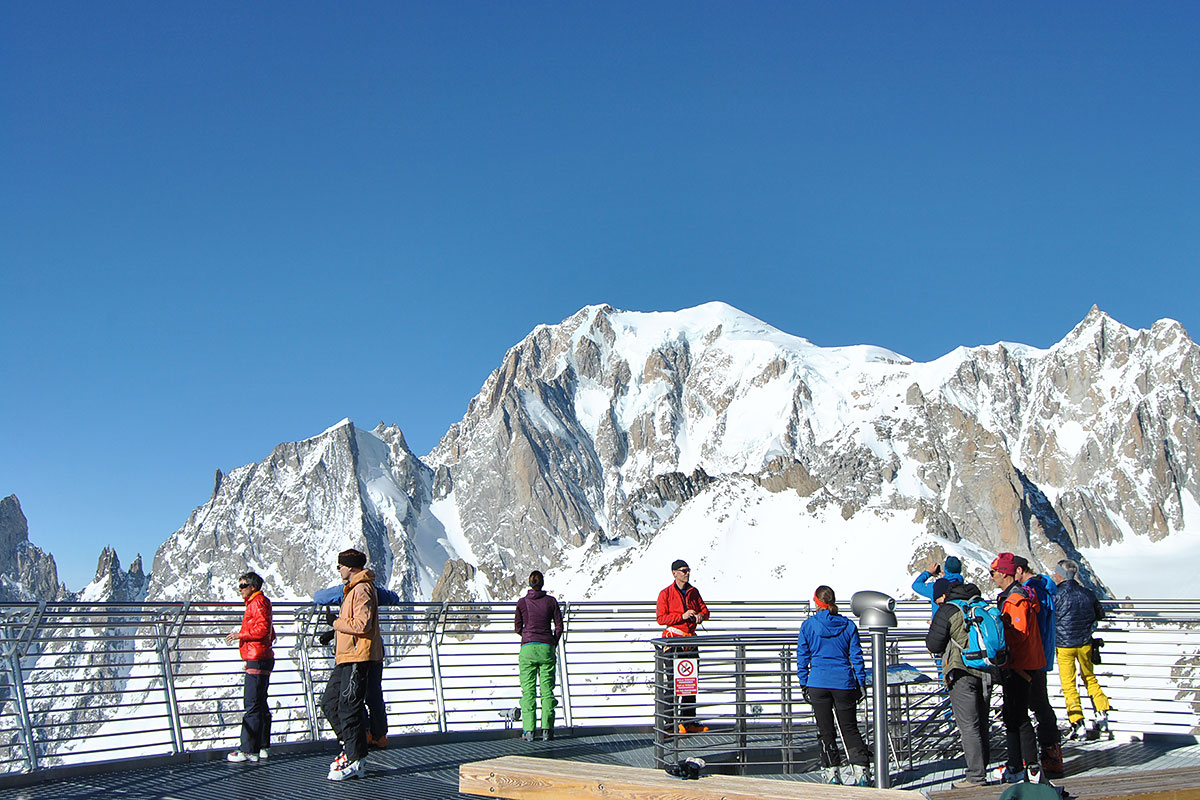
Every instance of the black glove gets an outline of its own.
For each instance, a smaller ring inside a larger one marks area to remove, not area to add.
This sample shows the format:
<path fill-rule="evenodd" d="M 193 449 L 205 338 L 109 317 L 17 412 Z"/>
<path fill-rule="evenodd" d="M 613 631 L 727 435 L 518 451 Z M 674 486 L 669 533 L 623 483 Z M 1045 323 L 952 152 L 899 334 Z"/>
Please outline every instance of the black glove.
<path fill-rule="evenodd" d="M 321 633 L 317 638 L 320 644 L 327 646 L 333 642 L 335 635 L 335 631 L 331 629 Z"/>
<path fill-rule="evenodd" d="M 861 702 L 865 699 L 866 695 L 863 685 L 858 685 L 855 689 L 857 695 L 855 698 L 855 703 Z"/>
<path fill-rule="evenodd" d="M 806 685 L 805 687 L 801 687 L 801 691 L 803 699 L 805 702 L 811 705 L 812 701 L 811 700 L 809 689 Z"/>
<path fill-rule="evenodd" d="M 338 618 L 339 614 L 333 610 L 327 607 L 326 614 L 326 623 L 331 626 L 333 625 L 335 620 Z"/>

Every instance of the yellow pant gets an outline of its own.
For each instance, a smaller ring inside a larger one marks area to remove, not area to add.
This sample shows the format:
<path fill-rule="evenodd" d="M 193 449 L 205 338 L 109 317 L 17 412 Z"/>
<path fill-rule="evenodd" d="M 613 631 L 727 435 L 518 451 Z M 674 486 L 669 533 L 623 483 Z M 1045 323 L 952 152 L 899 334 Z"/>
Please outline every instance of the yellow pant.
<path fill-rule="evenodd" d="M 1073 723 L 1083 719 L 1081 700 L 1076 684 L 1076 660 L 1079 664 L 1081 676 L 1096 712 L 1101 713 L 1107 712 L 1110 708 L 1108 699 L 1103 692 L 1095 675 L 1091 658 L 1092 650 L 1090 643 L 1080 647 L 1070 648 L 1056 648 L 1058 665 L 1063 694 L 1065 699 L 1069 721 Z"/>

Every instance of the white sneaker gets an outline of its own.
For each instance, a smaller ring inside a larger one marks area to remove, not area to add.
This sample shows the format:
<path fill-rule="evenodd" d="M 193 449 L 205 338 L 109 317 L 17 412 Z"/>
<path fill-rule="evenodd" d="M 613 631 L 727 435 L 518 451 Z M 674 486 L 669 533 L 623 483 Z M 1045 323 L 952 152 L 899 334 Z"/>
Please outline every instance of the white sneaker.
<path fill-rule="evenodd" d="M 1042 783 L 1042 770 L 1039 766 L 1027 765 L 1025 772 L 1025 781 L 1029 783 Z"/>
<path fill-rule="evenodd" d="M 988 776 L 990 783 L 1013 784 L 1023 782 L 1026 776 L 1025 770 L 1014 771 L 1009 769 L 1006 765 L 1002 765 L 993 770 Z"/>
<path fill-rule="evenodd" d="M 1086 725 L 1085 720 L 1081 719 L 1073 723 L 1072 723 L 1070 732 L 1068 736 L 1068 740 L 1077 740 L 1086 738 Z"/>
<path fill-rule="evenodd" d="M 267 760 L 269 757 L 269 749 L 263 748 L 259 750 L 258 756 L 260 760 Z"/>
<path fill-rule="evenodd" d="M 851 776 L 850 785 L 859 786 L 871 786 L 871 782 L 869 774 L 868 768 L 860 765 L 852 765 L 851 770 Z"/>
<path fill-rule="evenodd" d="M 329 770 L 329 779 L 333 779 L 334 772 L 344 769 L 348 763 L 348 759 L 344 752 L 342 752 L 331 762 Z"/>
<path fill-rule="evenodd" d="M 233 751 L 227 755 L 227 761 L 234 763 L 255 762 L 259 760 L 259 755 L 244 752 L 239 749 L 234 751 Z"/>
<path fill-rule="evenodd" d="M 339 769 L 331 769 L 327 780 L 338 781 L 363 777 L 366 770 L 365 760 L 358 760 L 360 761 L 349 762 Z"/>
<path fill-rule="evenodd" d="M 842 783 L 840 773 L 840 769 L 837 767 L 827 767 L 822 769 L 822 779 L 826 784 L 841 785 Z"/>

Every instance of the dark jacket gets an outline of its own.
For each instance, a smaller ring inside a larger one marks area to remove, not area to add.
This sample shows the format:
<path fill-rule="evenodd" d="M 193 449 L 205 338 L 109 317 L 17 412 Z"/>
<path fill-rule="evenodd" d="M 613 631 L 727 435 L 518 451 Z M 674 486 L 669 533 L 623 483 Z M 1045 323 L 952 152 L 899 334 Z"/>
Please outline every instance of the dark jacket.
<path fill-rule="evenodd" d="M 517 601 L 514 624 L 515 632 L 521 634 L 521 644 L 532 643 L 540 643 L 556 647 L 563 631 L 563 623 L 559 604 L 554 597 L 541 590 L 530 588 L 526 594 Z"/>
<path fill-rule="evenodd" d="M 980 592 L 974 584 L 954 583 L 947 592 L 947 602 L 939 607 L 930 625 L 925 641 L 928 651 L 944 658 L 943 677 L 947 684 L 952 684 L 958 674 L 965 673 L 983 678 L 987 674 L 983 671 L 968 667 L 963 663 L 962 654 L 968 643 L 968 636 L 962 610 L 949 601 L 954 600 L 968 601 L 980 596 Z M 951 646 L 952 640 L 956 646 Z"/>
<path fill-rule="evenodd" d="M 798 683 L 804 687 L 835 689 L 850 689 L 866 684 L 863 656 L 857 626 L 845 616 L 831 614 L 829 610 L 822 609 L 804 621 L 798 636 L 796 656 Z"/>
<path fill-rule="evenodd" d="M 1074 580 L 1067 580 L 1059 584 L 1056 598 L 1055 613 L 1056 647 L 1071 648 L 1081 647 L 1089 643 L 1095 623 L 1103 616 L 1103 611 L 1094 593 Z"/>

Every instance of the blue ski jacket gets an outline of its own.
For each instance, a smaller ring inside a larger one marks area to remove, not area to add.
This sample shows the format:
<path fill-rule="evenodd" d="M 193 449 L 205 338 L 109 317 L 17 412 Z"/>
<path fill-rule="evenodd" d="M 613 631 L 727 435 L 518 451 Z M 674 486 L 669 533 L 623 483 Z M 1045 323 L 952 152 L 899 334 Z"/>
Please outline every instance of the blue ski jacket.
<path fill-rule="evenodd" d="M 1037 622 L 1042 641 L 1046 662 L 1045 671 L 1051 671 L 1056 661 L 1056 637 L 1055 608 L 1057 589 L 1057 585 L 1043 575 L 1038 574 L 1030 578 L 1024 585 L 1035 592 L 1039 605 L 1037 616 Z"/>
<path fill-rule="evenodd" d="M 864 661 L 857 626 L 845 616 L 831 614 L 827 609 L 822 609 L 803 622 L 798 636 L 796 656 L 798 683 L 805 687 L 836 689 L 852 689 L 866 684 Z"/>
<path fill-rule="evenodd" d="M 933 586 L 937 579 L 927 570 L 921 572 L 912 584 L 912 589 L 919 595 L 931 601 L 931 615 L 936 615 L 939 605 L 933 600 Z M 951 572 L 945 572 L 937 577 L 943 577 L 952 583 L 964 583 L 961 573 Z"/>

